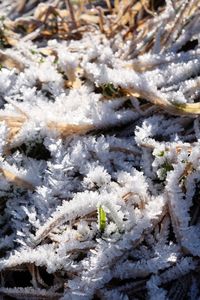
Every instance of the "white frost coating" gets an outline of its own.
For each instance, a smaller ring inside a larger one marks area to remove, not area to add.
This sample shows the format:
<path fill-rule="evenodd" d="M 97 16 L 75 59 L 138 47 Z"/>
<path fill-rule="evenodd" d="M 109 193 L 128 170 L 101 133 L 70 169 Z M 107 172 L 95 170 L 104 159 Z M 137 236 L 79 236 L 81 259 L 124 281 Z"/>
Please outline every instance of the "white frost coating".
<path fill-rule="evenodd" d="M 174 285 L 181 292 L 180 282 L 190 284 L 188 297 L 195 300 L 199 295 L 199 280 L 197 276 L 199 269 L 200 245 L 199 197 L 200 179 L 200 131 L 199 118 L 179 117 L 169 114 L 157 106 L 147 102 L 154 98 L 161 99 L 169 104 L 183 104 L 199 102 L 200 70 L 200 44 L 185 52 L 180 48 L 190 41 L 190 33 L 199 41 L 199 24 L 184 19 L 184 31 L 177 30 L 169 37 L 168 46 L 162 44 L 166 29 L 171 30 L 177 17 L 176 9 L 188 1 L 168 1 L 156 17 L 150 17 L 149 32 L 132 40 L 124 41 L 120 34 L 110 39 L 95 30 L 91 34 L 85 32 L 80 40 L 62 41 L 51 40 L 45 49 L 35 42 L 21 40 L 15 48 L 5 49 L 5 53 L 24 63 L 24 70 L 10 69 L 2 65 L 0 72 L 0 269 L 2 273 L 0 281 L 0 295 L 5 294 L 15 298 L 39 298 L 75 300 L 112 299 L 136 299 L 142 292 L 147 299 L 170 299 L 170 292 Z M 7 288 L 7 278 L 15 278 L 21 270 L 30 280 L 28 288 Z M 151 51 L 144 51 L 148 41 L 155 43 Z M 2 1 L 9 11 L 13 1 Z M 51 54 L 41 54 L 45 50 Z"/>
<path fill-rule="evenodd" d="M 144 76 L 133 71 L 121 69 L 115 70 L 117 69 L 112 69 L 103 64 L 99 66 L 91 63 L 87 63 L 85 67 L 85 69 L 89 76 L 99 85 L 106 83 L 111 82 L 115 85 L 120 86 L 124 88 L 136 87 L 138 90 L 151 91 L 156 88 L 155 87 L 151 81 L 150 79 L 150 81 Z"/>

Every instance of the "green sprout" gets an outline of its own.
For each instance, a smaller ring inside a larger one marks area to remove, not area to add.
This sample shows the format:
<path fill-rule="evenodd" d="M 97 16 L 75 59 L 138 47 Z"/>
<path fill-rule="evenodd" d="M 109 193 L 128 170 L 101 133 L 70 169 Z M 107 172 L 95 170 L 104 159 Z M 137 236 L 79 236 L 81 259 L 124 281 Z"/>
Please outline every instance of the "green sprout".
<path fill-rule="evenodd" d="M 36 53 L 37 55 L 37 51 L 33 49 L 28 50 L 32 53 L 31 54 L 35 55 Z"/>
<path fill-rule="evenodd" d="M 164 162 L 166 163 L 162 164 L 160 171 L 160 173 L 159 178 L 163 180 L 165 180 L 168 172 L 174 170 L 173 165 L 168 162 Z"/>
<path fill-rule="evenodd" d="M 172 165 L 173 164 L 171 164 L 167 162 L 162 165 L 162 166 L 166 172 L 166 173 L 175 169 L 173 167 Z"/>
<path fill-rule="evenodd" d="M 119 90 L 118 86 L 117 88 L 111 83 L 106 83 L 108 84 L 104 84 L 101 88 L 102 88 L 102 92 L 103 96 L 108 97 L 119 96 Z"/>
<path fill-rule="evenodd" d="M 157 155 L 159 157 L 163 157 L 165 153 L 164 151 L 160 151 Z"/>
<path fill-rule="evenodd" d="M 102 207 L 103 206 L 99 206 L 98 211 L 98 216 L 99 230 L 102 232 L 104 232 L 106 225 L 106 213 Z"/>
<path fill-rule="evenodd" d="M 40 64 L 45 62 L 44 56 L 43 58 L 42 56 L 39 60 L 39 62 Z"/>

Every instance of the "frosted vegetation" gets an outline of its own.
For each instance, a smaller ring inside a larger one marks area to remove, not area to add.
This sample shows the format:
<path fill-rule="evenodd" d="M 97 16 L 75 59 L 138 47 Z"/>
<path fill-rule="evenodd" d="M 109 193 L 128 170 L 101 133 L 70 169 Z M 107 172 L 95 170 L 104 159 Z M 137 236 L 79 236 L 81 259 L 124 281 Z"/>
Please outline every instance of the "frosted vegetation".
<path fill-rule="evenodd" d="M 1 18 L 0 43 L 0 156 L 0 296 L 4 299 L 56 299 L 75 300 L 180 299 L 198 300 L 200 296 L 200 204 L 199 200 L 200 182 L 200 126 L 199 122 L 200 106 L 200 8 L 198 0 L 136 1 L 47 1 L 38 5 L 38 1 L 17 1 L 5 0 L 0 5 Z"/>

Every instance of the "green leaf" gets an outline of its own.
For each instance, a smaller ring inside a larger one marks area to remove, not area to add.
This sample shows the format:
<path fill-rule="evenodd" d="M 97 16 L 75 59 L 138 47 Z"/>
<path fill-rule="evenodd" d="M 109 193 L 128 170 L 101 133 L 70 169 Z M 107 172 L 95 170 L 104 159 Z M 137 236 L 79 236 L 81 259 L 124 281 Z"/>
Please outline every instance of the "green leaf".
<path fill-rule="evenodd" d="M 173 165 L 167 162 L 165 163 L 164 163 L 162 167 L 164 168 L 166 172 L 168 172 L 174 170 L 173 166 L 171 166 Z"/>
<path fill-rule="evenodd" d="M 98 214 L 99 230 L 102 232 L 104 232 L 106 225 L 106 213 L 102 207 L 103 206 L 99 206 L 98 210 Z"/>
<path fill-rule="evenodd" d="M 157 155 L 159 157 L 163 157 L 165 153 L 164 151 L 160 151 Z"/>
<path fill-rule="evenodd" d="M 111 83 L 106 83 L 108 84 L 104 84 L 102 87 L 102 90 L 103 96 L 108 97 L 118 96 L 119 94 L 119 88 L 117 88 Z"/>
<path fill-rule="evenodd" d="M 30 53 L 34 55 L 37 54 L 37 51 L 33 49 L 29 49 L 30 52 L 32 52 Z"/>

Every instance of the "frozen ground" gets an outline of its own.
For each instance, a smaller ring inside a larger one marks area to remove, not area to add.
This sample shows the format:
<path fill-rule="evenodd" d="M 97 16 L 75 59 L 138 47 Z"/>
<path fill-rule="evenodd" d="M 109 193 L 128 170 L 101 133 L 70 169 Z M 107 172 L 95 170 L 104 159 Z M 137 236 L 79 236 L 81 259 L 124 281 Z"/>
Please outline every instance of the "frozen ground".
<path fill-rule="evenodd" d="M 200 104 L 200 12 L 199 1 L 136 1 L 89 1 L 81 6 L 79 1 L 63 1 L 1 1 L 0 58 L 0 220 L 0 299 L 63 299 L 68 300 L 111 299 L 159 299 L 186 299 L 197 300 L 200 296 L 200 204 L 199 200 L 200 176 L 200 126 L 199 122 Z"/>

